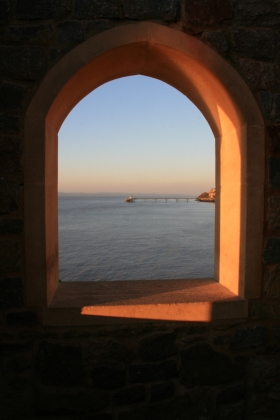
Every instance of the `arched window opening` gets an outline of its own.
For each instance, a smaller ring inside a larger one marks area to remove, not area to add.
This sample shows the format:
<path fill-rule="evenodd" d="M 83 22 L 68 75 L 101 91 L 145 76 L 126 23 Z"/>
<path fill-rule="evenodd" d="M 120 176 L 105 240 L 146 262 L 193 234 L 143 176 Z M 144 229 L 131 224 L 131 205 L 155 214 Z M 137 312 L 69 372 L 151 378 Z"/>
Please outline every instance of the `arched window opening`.
<path fill-rule="evenodd" d="M 215 141 L 209 125 L 199 110 L 180 92 L 163 82 L 143 76 L 133 76 L 115 80 L 99 87 L 85 98 L 73 109 L 64 122 L 59 133 L 58 197 L 59 217 L 59 277 L 61 281 L 97 281 L 214 278 L 214 204 L 195 201 L 196 197 L 215 186 Z M 124 201 L 131 193 L 135 198 L 131 206 Z"/>
<path fill-rule="evenodd" d="M 111 322 L 113 316 L 121 322 L 125 318 L 154 319 L 188 321 L 202 321 L 246 317 L 248 313 L 248 300 L 259 297 L 261 288 L 264 169 L 264 123 L 258 106 L 246 83 L 234 69 L 214 51 L 198 40 L 179 31 L 149 22 L 143 22 L 120 26 L 97 35 L 80 44 L 62 58 L 49 72 L 36 92 L 27 110 L 24 123 L 25 172 L 24 183 L 25 223 L 25 257 L 28 305 L 41 307 L 44 325 L 86 325 Z M 214 279 L 129 282 L 102 282 L 59 282 L 58 271 L 58 231 L 57 158 L 58 130 L 73 107 L 90 92 L 104 84 L 118 78 L 140 74 L 163 81 L 180 91 L 194 103 L 207 120 L 215 137 L 216 149 L 216 202 Z"/>

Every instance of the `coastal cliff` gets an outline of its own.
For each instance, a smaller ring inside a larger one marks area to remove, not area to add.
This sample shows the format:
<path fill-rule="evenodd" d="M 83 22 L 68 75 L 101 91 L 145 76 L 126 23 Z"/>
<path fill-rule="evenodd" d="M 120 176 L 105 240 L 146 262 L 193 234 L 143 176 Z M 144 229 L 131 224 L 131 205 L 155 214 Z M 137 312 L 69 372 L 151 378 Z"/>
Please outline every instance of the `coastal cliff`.
<path fill-rule="evenodd" d="M 197 201 L 206 202 L 215 202 L 215 200 L 216 188 L 213 188 L 208 191 L 209 192 L 204 192 L 197 197 L 196 199 Z"/>

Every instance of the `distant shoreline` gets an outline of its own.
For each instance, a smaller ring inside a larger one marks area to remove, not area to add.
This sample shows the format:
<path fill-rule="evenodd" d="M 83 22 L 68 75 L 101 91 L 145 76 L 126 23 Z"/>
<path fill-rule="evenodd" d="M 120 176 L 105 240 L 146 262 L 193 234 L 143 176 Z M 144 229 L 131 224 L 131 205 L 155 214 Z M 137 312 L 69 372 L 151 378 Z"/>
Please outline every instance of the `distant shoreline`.
<path fill-rule="evenodd" d="M 101 193 L 103 192 L 97 193 L 72 193 L 58 192 L 58 196 L 60 197 L 69 196 L 79 196 L 84 197 L 88 196 L 104 197 L 108 196 L 109 197 L 126 197 L 130 195 L 129 193 L 113 193 L 115 192 L 109 193 Z M 183 197 L 188 196 L 190 198 L 196 198 L 197 196 L 198 195 L 190 194 L 162 193 L 135 193 L 134 196 L 139 198 L 144 197 L 151 197 L 153 198 L 166 196 L 171 198 L 174 197 L 180 197 L 185 198 Z"/>

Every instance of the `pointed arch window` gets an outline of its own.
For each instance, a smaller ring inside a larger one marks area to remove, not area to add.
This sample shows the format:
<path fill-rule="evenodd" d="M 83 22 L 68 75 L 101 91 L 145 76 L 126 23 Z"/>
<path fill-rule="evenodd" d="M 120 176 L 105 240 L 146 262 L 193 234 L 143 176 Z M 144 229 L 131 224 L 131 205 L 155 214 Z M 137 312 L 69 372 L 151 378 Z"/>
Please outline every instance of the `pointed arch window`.
<path fill-rule="evenodd" d="M 48 325 L 66 325 L 124 321 L 124 319 L 156 319 L 190 321 L 205 321 L 220 318 L 247 317 L 247 300 L 260 296 L 262 242 L 264 163 L 264 128 L 261 114 L 251 92 L 240 76 L 220 56 L 198 40 L 175 30 L 151 23 L 137 23 L 109 30 L 90 39 L 72 50 L 48 73 L 30 104 L 25 119 L 25 234 L 27 298 L 29 306 L 42 306 L 44 323 Z M 98 283 L 74 283 L 62 284 L 58 282 L 57 183 L 57 134 L 61 124 L 69 112 L 86 94 L 107 81 L 134 74 L 150 76 L 166 82 L 186 95 L 201 111 L 211 127 L 216 139 L 216 175 L 217 199 L 216 204 L 215 279 L 192 280 L 175 282 L 149 282 L 149 287 L 133 282 L 114 282 L 114 288 Z"/>

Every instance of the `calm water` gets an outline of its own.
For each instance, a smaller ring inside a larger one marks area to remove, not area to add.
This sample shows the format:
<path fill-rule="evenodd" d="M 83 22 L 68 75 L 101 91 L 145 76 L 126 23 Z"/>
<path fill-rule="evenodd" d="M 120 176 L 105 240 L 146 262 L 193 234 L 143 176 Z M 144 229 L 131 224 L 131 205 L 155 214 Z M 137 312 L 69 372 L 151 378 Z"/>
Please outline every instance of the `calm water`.
<path fill-rule="evenodd" d="M 182 201 L 156 201 L 137 201 L 133 203 L 125 203 L 123 197 L 69 196 L 61 196 L 59 200 L 59 234 L 60 280 L 65 281 L 131 280 L 160 279 L 177 279 L 188 278 L 213 277 L 214 261 L 214 214 L 215 206 L 211 203 L 199 203 L 193 200 L 188 202 Z"/>

